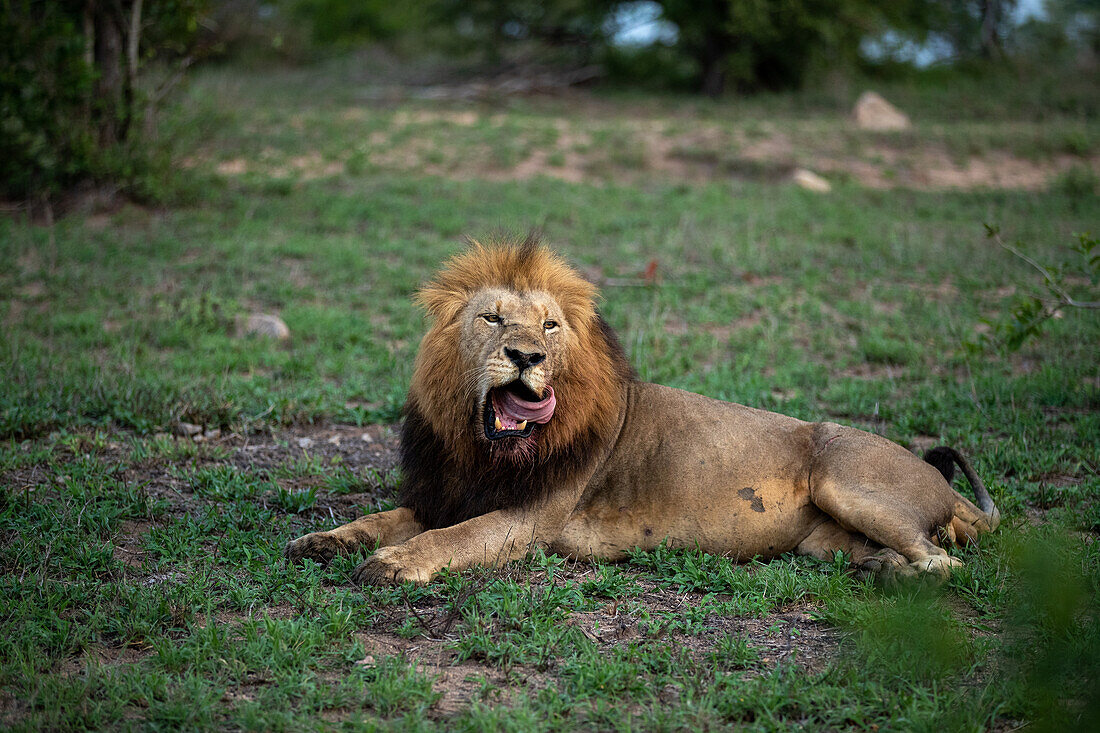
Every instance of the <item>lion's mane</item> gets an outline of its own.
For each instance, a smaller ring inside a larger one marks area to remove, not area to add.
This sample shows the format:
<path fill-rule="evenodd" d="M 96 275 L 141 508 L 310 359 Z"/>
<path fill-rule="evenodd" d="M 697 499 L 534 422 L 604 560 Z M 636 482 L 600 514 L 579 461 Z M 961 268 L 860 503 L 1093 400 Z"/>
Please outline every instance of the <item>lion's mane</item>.
<path fill-rule="evenodd" d="M 413 510 L 420 522 L 430 529 L 447 526 L 500 509 L 528 506 L 541 500 L 551 489 L 565 485 L 573 475 L 588 469 L 612 440 L 626 384 L 636 378 L 617 339 L 595 308 L 595 287 L 531 236 L 519 243 L 472 244 L 467 251 L 452 258 L 434 280 L 421 289 L 417 299 L 432 321 L 418 351 L 404 412 L 400 459 L 404 475 L 399 503 Z M 487 444 L 476 436 L 480 408 L 462 380 L 466 371 L 459 357 L 460 316 L 473 293 L 494 285 L 519 292 L 541 290 L 556 298 L 576 338 L 561 367 L 552 378 L 558 404 L 553 419 L 540 429 L 534 451 L 518 452 L 516 460 L 495 461 Z"/>

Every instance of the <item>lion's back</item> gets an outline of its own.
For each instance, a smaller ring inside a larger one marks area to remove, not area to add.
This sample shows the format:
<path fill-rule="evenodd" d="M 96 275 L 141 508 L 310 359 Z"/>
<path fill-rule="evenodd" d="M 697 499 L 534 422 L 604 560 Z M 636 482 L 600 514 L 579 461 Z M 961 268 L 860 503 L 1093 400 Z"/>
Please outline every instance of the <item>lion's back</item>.
<path fill-rule="evenodd" d="M 609 548 L 652 547 L 667 538 L 675 544 L 695 544 L 707 550 L 746 556 L 776 554 L 791 549 L 804 535 L 803 528 L 821 515 L 809 501 L 807 477 L 814 425 L 800 420 L 659 385 L 637 383 L 632 386 L 625 419 L 614 448 L 590 484 L 577 510 L 573 530 L 577 537 L 600 538 Z"/>

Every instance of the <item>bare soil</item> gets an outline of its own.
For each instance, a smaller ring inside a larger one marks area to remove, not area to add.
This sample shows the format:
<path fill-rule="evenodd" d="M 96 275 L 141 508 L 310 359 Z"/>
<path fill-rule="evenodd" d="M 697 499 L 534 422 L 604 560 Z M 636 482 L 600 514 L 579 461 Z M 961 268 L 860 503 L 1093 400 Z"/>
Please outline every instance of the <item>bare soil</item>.
<path fill-rule="evenodd" d="M 490 109 L 416 108 L 394 112 L 385 130 L 364 131 L 366 162 L 377 170 L 423 174 L 456 179 L 525 180 L 540 176 L 575 183 L 639 182 L 651 179 L 689 183 L 731 180 L 787 182 L 798 167 L 812 170 L 835 182 L 848 180 L 868 188 L 932 190 L 1003 189 L 1040 190 L 1074 166 L 1100 167 L 1100 157 L 1063 154 L 1033 156 L 987 146 L 962 155 L 937 138 L 914 132 L 896 136 L 859 130 L 846 118 L 770 122 L 766 120 L 728 122 L 667 116 L 654 118 L 648 109 L 635 116 L 620 109 L 610 111 L 588 96 L 568 96 L 569 116 L 512 116 Z M 236 157 L 216 160 L 213 151 L 199 151 L 181 162 L 185 166 L 211 165 L 219 175 L 231 177 L 252 173 L 307 181 L 346 175 L 351 153 L 324 154 L 316 149 L 285 154 L 271 148 L 255 160 Z M 374 111 L 352 105 L 337 115 L 344 124 L 368 124 Z M 513 158 L 494 155 L 504 134 L 520 153 Z M 507 124 L 518 131 L 498 129 Z M 469 138 L 481 132 L 483 140 Z"/>

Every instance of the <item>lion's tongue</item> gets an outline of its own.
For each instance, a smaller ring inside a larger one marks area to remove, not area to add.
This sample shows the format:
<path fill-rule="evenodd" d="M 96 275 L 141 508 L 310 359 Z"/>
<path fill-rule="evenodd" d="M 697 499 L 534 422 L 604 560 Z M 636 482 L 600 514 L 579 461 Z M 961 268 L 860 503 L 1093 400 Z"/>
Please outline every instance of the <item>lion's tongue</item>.
<path fill-rule="evenodd" d="M 505 429 L 517 429 L 518 423 L 528 421 L 544 424 L 550 421 L 556 406 L 556 399 L 553 389 L 548 387 L 548 396 L 543 400 L 536 402 L 525 401 L 507 390 L 495 390 L 492 394 L 494 411 Z"/>

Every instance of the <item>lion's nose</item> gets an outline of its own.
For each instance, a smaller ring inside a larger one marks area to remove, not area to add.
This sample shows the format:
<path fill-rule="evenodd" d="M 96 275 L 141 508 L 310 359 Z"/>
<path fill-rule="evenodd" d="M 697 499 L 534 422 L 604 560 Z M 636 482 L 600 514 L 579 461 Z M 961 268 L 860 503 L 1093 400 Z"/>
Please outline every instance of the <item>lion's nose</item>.
<path fill-rule="evenodd" d="M 529 367 L 537 365 L 541 363 L 545 360 L 545 354 L 536 352 L 525 352 L 515 349 L 505 348 L 505 354 L 519 370 L 523 370 Z"/>

